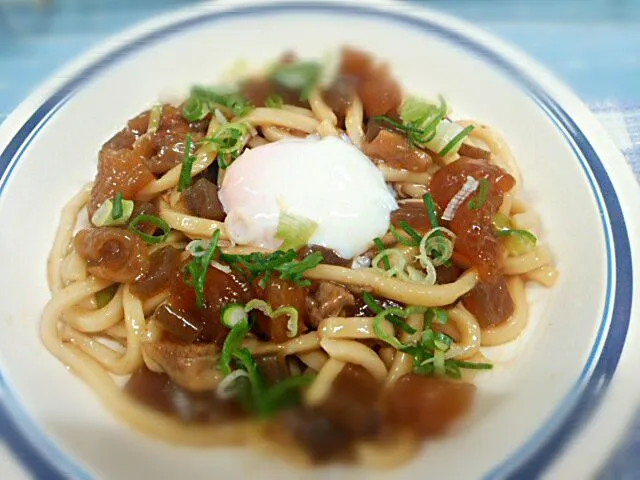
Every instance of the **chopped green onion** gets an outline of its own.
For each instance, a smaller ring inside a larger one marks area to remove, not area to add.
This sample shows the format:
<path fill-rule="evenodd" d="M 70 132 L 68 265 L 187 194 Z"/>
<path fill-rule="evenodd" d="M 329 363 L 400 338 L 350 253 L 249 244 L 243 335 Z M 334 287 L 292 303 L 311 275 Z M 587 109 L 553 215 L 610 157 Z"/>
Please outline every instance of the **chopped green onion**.
<path fill-rule="evenodd" d="M 196 159 L 195 155 L 191 155 L 191 151 L 193 146 L 192 137 L 190 133 L 186 135 L 184 150 L 183 160 L 180 172 L 179 180 L 178 185 L 178 191 L 181 192 L 191 184 L 191 177 L 193 164 Z"/>
<path fill-rule="evenodd" d="M 423 313 L 426 309 L 423 307 L 409 307 L 404 309 L 393 307 L 379 312 L 373 320 L 373 326 L 374 334 L 381 340 L 400 350 L 404 349 L 406 346 L 403 344 L 394 336 L 387 334 L 382 327 L 382 320 L 390 321 L 391 316 L 398 318 L 405 319 L 415 313 Z"/>
<path fill-rule="evenodd" d="M 385 248 L 384 244 L 380 238 L 376 237 L 373 241 L 376 248 L 378 249 L 379 253 L 380 253 L 385 250 Z M 382 259 L 385 270 L 389 270 L 391 267 L 389 260 L 386 256 L 383 256 Z M 372 264 L 374 264 L 373 261 Z"/>
<path fill-rule="evenodd" d="M 448 153 L 457 151 L 461 144 L 463 139 L 474 129 L 474 125 L 470 125 L 461 130 L 445 147 L 440 150 L 439 155 L 444 158 Z"/>
<path fill-rule="evenodd" d="M 141 237 L 144 242 L 148 244 L 156 244 L 164 242 L 170 234 L 171 230 L 170 226 L 162 219 L 156 216 L 143 214 L 144 215 L 139 215 L 129 223 L 129 230 Z M 158 228 L 163 232 L 159 235 L 149 235 L 137 228 L 139 223 L 150 223 Z"/>
<path fill-rule="evenodd" d="M 240 347 L 244 338 L 248 334 L 250 327 L 247 321 L 243 322 L 241 321 L 235 325 L 227 335 L 224 342 L 219 362 L 220 368 L 225 375 L 231 374 L 231 362 L 234 355 Z"/>
<path fill-rule="evenodd" d="M 150 109 L 149 120 L 147 129 L 147 133 L 153 134 L 157 131 L 160 125 L 162 116 L 163 109 L 162 105 L 155 105 Z"/>
<path fill-rule="evenodd" d="M 431 307 L 426 310 L 425 315 L 425 323 L 430 329 L 434 322 L 439 324 L 444 325 L 448 322 L 448 312 L 444 309 L 437 307 Z"/>
<path fill-rule="evenodd" d="M 440 332 L 434 332 L 434 342 L 435 348 L 446 352 L 451 346 L 453 342 L 452 338 Z"/>
<path fill-rule="evenodd" d="M 443 227 L 438 227 L 438 229 L 433 229 L 422 238 L 419 247 L 420 254 L 419 259 L 423 267 L 426 263 L 427 259 L 432 263 L 434 267 L 444 265 L 452 256 L 454 248 L 453 241 L 441 234 L 440 229 Z"/>
<path fill-rule="evenodd" d="M 401 107 L 400 113 L 407 136 L 410 143 L 423 148 L 428 148 L 427 144 L 435 138 L 438 126 L 448 113 L 448 108 L 444 100 L 440 95 L 439 99 L 440 105 L 438 106 L 420 99 L 413 97 L 407 98 Z"/>
<path fill-rule="evenodd" d="M 317 229 L 318 225 L 316 222 L 304 217 L 286 213 L 281 211 L 275 237 L 284 240 L 279 248 L 283 250 L 293 249 L 297 249 L 307 244 L 309 240 Z"/>
<path fill-rule="evenodd" d="M 115 283 L 102 290 L 98 291 L 95 295 L 96 305 L 98 309 L 100 309 L 107 305 L 114 297 L 119 287 L 119 284 Z"/>
<path fill-rule="evenodd" d="M 448 361 L 460 368 L 480 370 L 489 370 L 493 368 L 493 364 L 489 363 L 476 362 L 472 362 L 461 360 L 453 359 L 449 359 Z"/>
<path fill-rule="evenodd" d="M 123 215 L 123 196 L 121 192 L 117 192 L 115 196 L 113 201 L 113 205 L 111 217 L 115 221 L 119 220 Z"/>
<path fill-rule="evenodd" d="M 506 237 L 504 240 L 504 244 L 511 256 L 518 256 L 533 251 L 537 243 L 537 237 L 530 232 L 526 230 L 504 229 L 495 231 L 495 235 L 499 237 Z"/>
<path fill-rule="evenodd" d="M 211 137 L 206 137 L 200 141 L 205 142 L 212 143 L 216 148 L 218 152 L 218 162 L 221 169 L 226 169 L 230 163 L 239 156 L 249 138 L 249 127 L 244 123 L 227 123 L 219 127 Z"/>
<path fill-rule="evenodd" d="M 246 114 L 253 108 L 248 101 L 237 92 L 218 92 L 212 89 L 199 87 L 192 88 L 190 96 L 184 104 L 182 110 L 182 114 L 185 119 L 190 122 L 198 121 L 203 119 L 210 113 L 214 112 L 216 105 L 222 106 L 230 110 L 234 116 L 241 116 Z"/>
<path fill-rule="evenodd" d="M 262 398 L 264 406 L 260 409 L 263 416 L 271 416 L 279 410 L 286 408 L 295 404 L 297 399 L 291 396 L 291 391 L 296 391 L 303 387 L 309 386 L 315 378 L 315 375 L 307 375 L 292 376 L 284 379 L 273 385 L 264 391 Z"/>
<path fill-rule="evenodd" d="M 100 227 L 105 226 L 110 226 L 125 225 L 128 221 L 134 209 L 134 202 L 130 200 L 123 200 L 121 192 L 117 192 L 113 201 L 110 199 L 105 200 L 94 213 L 91 218 L 91 222 L 96 226 Z M 115 211 L 119 208 L 120 212 Z"/>
<path fill-rule="evenodd" d="M 271 319 L 275 319 L 282 315 L 286 315 L 289 317 L 287 323 L 287 336 L 290 338 L 296 337 L 298 333 L 298 313 L 297 309 L 291 306 L 284 306 L 274 310 L 272 308 L 267 302 L 259 299 L 253 299 L 246 304 L 244 308 L 244 312 L 247 313 L 254 309 L 260 311 Z"/>
<path fill-rule="evenodd" d="M 512 228 L 511 220 L 508 216 L 500 212 L 498 212 L 494 218 L 493 223 L 494 228 L 496 231 L 509 230 Z"/>
<path fill-rule="evenodd" d="M 251 282 L 260 276 L 264 275 L 259 282 L 260 288 L 265 288 L 272 273 L 275 272 L 279 273 L 281 279 L 286 280 L 301 286 L 310 286 L 310 281 L 303 278 L 303 273 L 307 270 L 314 268 L 323 261 L 323 255 L 319 252 L 315 252 L 298 261 L 296 257 L 296 251 L 292 249 L 287 251 L 278 250 L 270 254 L 265 254 L 257 252 L 247 255 L 238 255 L 226 254 L 220 251 L 220 259 L 226 262 L 236 271 L 248 277 Z"/>
<path fill-rule="evenodd" d="M 403 220 L 399 222 L 400 229 L 401 227 L 416 243 L 417 246 L 422 239 L 421 235 L 414 229 L 405 221 L 404 222 Z"/>
<path fill-rule="evenodd" d="M 391 248 L 389 249 L 385 249 L 378 253 L 372 260 L 371 267 L 378 272 L 386 276 L 391 277 L 400 275 L 404 270 L 407 263 L 402 252 L 399 249 Z M 389 257 L 394 257 L 395 261 L 393 266 L 391 266 Z M 381 261 L 383 263 L 384 269 L 379 266 Z M 388 264 L 390 268 L 386 268 Z"/>
<path fill-rule="evenodd" d="M 425 205 L 426 209 L 427 216 L 430 223 L 432 229 L 439 227 L 437 211 L 433 199 L 433 197 L 428 193 L 423 196 L 423 201 Z"/>
<path fill-rule="evenodd" d="M 433 354 L 434 362 L 433 360 L 434 366 L 434 373 L 439 376 L 445 376 L 445 360 L 444 351 L 436 348 Z"/>
<path fill-rule="evenodd" d="M 415 241 L 411 238 L 407 238 L 399 234 L 395 227 L 392 225 L 390 225 L 390 231 L 395 240 L 399 243 L 405 246 L 411 247 L 415 247 L 416 245 Z"/>
<path fill-rule="evenodd" d="M 385 317 L 388 321 L 408 334 L 412 334 L 416 333 L 416 329 L 405 323 L 401 318 L 394 315 L 389 315 Z M 383 308 L 377 303 L 372 295 L 365 291 L 362 293 L 362 297 L 365 304 L 375 315 L 383 311 Z"/>
<path fill-rule="evenodd" d="M 271 94 L 266 98 L 265 102 L 265 106 L 269 108 L 273 108 L 278 109 L 282 108 L 284 101 L 282 97 L 280 95 L 276 94 Z"/>
<path fill-rule="evenodd" d="M 486 178 L 482 178 L 479 183 L 478 194 L 471 199 L 468 203 L 468 209 L 473 210 L 478 209 L 483 206 L 487 199 L 490 184 Z"/>
<path fill-rule="evenodd" d="M 270 75 L 270 79 L 278 84 L 287 88 L 300 91 L 300 101 L 306 101 L 311 91 L 320 80 L 322 72 L 322 68 L 320 64 L 315 62 L 294 62 L 296 63 L 277 64 L 272 71 Z"/>
<path fill-rule="evenodd" d="M 220 314 L 222 324 L 228 328 L 232 328 L 239 323 L 244 322 L 248 322 L 248 316 L 244 305 L 235 303 L 225 305 Z"/>
<path fill-rule="evenodd" d="M 199 309 L 204 308 L 204 287 L 206 279 L 206 274 L 215 254 L 220 235 L 220 231 L 218 228 L 213 234 L 208 246 L 205 254 L 194 258 L 190 263 L 186 265 L 184 275 L 184 283 L 194 288 L 196 295 L 196 304 Z"/>

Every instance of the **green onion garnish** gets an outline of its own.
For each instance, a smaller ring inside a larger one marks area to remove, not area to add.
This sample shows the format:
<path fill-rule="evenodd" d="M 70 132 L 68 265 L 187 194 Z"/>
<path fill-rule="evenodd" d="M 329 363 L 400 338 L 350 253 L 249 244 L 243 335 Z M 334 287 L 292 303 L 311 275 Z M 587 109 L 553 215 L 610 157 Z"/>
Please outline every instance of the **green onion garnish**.
<path fill-rule="evenodd" d="M 430 329 L 434 322 L 439 324 L 444 325 L 448 322 L 448 312 L 444 309 L 437 307 L 431 307 L 426 310 L 425 314 L 425 323 Z"/>
<path fill-rule="evenodd" d="M 478 191 L 477 195 L 472 198 L 468 203 L 468 209 L 473 210 L 478 209 L 483 206 L 487 199 L 490 184 L 486 178 L 482 178 L 479 183 Z"/>
<path fill-rule="evenodd" d="M 272 308 L 267 302 L 259 299 L 254 299 L 245 304 L 244 311 L 248 313 L 252 310 L 258 310 L 260 311 L 271 319 L 277 318 L 282 315 L 286 315 L 289 317 L 287 323 L 287 336 L 290 338 L 296 337 L 298 333 L 298 313 L 297 309 L 291 306 L 284 306 L 274 310 Z"/>
<path fill-rule="evenodd" d="M 125 225 L 129 220 L 134 208 L 134 202 L 131 200 L 123 200 L 122 194 L 121 192 L 117 192 L 113 200 L 109 199 L 105 200 L 94 213 L 91 218 L 91 222 L 96 226 L 100 227 L 105 226 L 112 226 Z"/>
<path fill-rule="evenodd" d="M 154 105 L 150 111 L 147 132 L 151 134 L 156 132 L 158 130 L 161 121 L 163 108 L 162 105 Z"/>
<path fill-rule="evenodd" d="M 379 252 L 381 252 L 386 249 L 385 248 L 384 244 L 380 238 L 376 237 L 373 241 L 376 248 Z M 390 261 L 389 260 L 387 256 L 383 256 L 382 260 L 384 268 L 387 270 L 391 269 Z"/>
<path fill-rule="evenodd" d="M 426 209 L 427 216 L 430 223 L 432 229 L 436 229 L 439 225 L 438 221 L 438 217 L 436 209 L 435 204 L 431 195 L 427 193 L 423 197 L 423 201 L 425 205 Z"/>
<path fill-rule="evenodd" d="M 247 125 L 243 123 L 228 123 L 219 127 L 211 137 L 206 137 L 200 141 L 213 144 L 218 152 L 218 162 L 221 169 L 226 169 L 230 163 L 238 157 L 244 147 L 246 142 L 249 138 L 249 129 Z"/>
<path fill-rule="evenodd" d="M 100 309 L 107 305 L 113 298 L 118 290 L 119 284 L 115 283 L 102 290 L 98 291 L 95 295 L 96 305 L 98 309 Z"/>
<path fill-rule="evenodd" d="M 222 310 L 220 314 L 221 321 L 225 327 L 232 328 L 238 324 L 244 322 L 248 322 L 248 316 L 244 305 L 236 303 L 232 303 L 226 305 Z"/>
<path fill-rule="evenodd" d="M 301 286 L 310 286 L 310 281 L 303 278 L 304 272 L 315 267 L 322 262 L 324 256 L 319 252 L 315 252 L 298 261 L 296 251 L 291 249 L 287 251 L 278 250 L 270 254 L 265 254 L 257 252 L 247 255 L 240 255 L 226 254 L 220 251 L 220 259 L 229 264 L 232 269 L 248 277 L 250 282 L 263 275 L 258 284 L 261 288 L 265 288 L 270 278 L 273 273 L 278 273 L 281 279 L 286 280 Z"/>
<path fill-rule="evenodd" d="M 129 223 L 129 230 L 141 237 L 144 242 L 148 244 L 156 244 L 164 242 L 171 232 L 170 226 L 162 219 L 156 216 L 143 214 L 144 215 L 139 215 Z M 159 235 L 149 235 L 137 228 L 140 223 L 150 223 L 158 228 L 163 232 Z"/>
<path fill-rule="evenodd" d="M 389 335 L 382 329 L 382 321 L 386 320 L 393 324 L 392 317 L 404 319 L 415 313 L 421 313 L 425 311 L 425 307 L 413 307 L 413 306 L 405 309 L 392 307 L 381 311 L 376 316 L 373 321 L 373 326 L 374 334 L 381 340 L 400 350 L 404 349 L 407 345 L 402 344 L 395 336 Z M 414 331 L 410 333 L 415 333 L 415 329 Z"/>
<path fill-rule="evenodd" d="M 409 334 L 413 334 L 416 333 L 416 329 L 412 327 L 405 322 L 399 317 L 395 315 L 387 315 L 385 318 L 391 323 L 405 332 Z M 363 300 L 368 308 L 376 315 L 382 312 L 383 308 L 377 303 L 372 295 L 365 291 L 362 295 Z"/>
<path fill-rule="evenodd" d="M 300 91 L 300 101 L 306 101 L 311 91 L 320 80 L 322 72 L 322 68 L 320 64 L 315 62 L 296 62 L 285 64 L 277 64 L 270 74 L 270 79 L 280 85 L 290 89 Z"/>
<path fill-rule="evenodd" d="M 123 196 L 121 192 L 117 192 L 114 198 L 112 212 L 111 216 L 113 220 L 119 220 L 123 215 Z"/>
<path fill-rule="evenodd" d="M 511 256 L 517 256 L 522 255 L 531 251 L 534 249 L 537 243 L 537 237 L 527 230 L 505 229 L 495 231 L 495 235 L 499 237 L 505 237 L 504 244 Z"/>
<path fill-rule="evenodd" d="M 461 360 L 451 359 L 447 361 L 460 368 L 480 370 L 489 370 L 493 368 L 493 364 L 480 362 L 472 362 Z"/>
<path fill-rule="evenodd" d="M 455 148 L 457 151 L 458 144 L 461 143 L 464 138 L 474 129 L 474 125 L 469 125 L 457 134 L 445 147 L 440 150 L 439 155 L 442 157 L 446 156 L 449 152 Z"/>
<path fill-rule="evenodd" d="M 269 108 L 273 108 L 278 109 L 282 108 L 284 101 L 282 97 L 280 95 L 276 94 L 270 94 L 265 100 L 265 106 Z"/>
<path fill-rule="evenodd" d="M 401 228 L 413 239 L 416 245 L 419 245 L 420 241 L 422 240 L 422 236 L 405 221 L 400 221 L 398 225 Z"/>
<path fill-rule="evenodd" d="M 242 342 L 250 329 L 249 323 L 246 316 L 233 326 L 225 339 L 222 350 L 219 362 L 220 368 L 225 375 L 231 374 L 231 362 L 234 355 L 239 349 Z"/>
<path fill-rule="evenodd" d="M 193 258 L 190 263 L 186 265 L 184 273 L 184 283 L 194 288 L 196 295 L 196 304 L 199 309 L 204 308 L 204 288 L 207 272 L 215 254 L 221 231 L 219 229 L 214 232 L 204 255 Z"/>
<path fill-rule="evenodd" d="M 286 213 L 281 211 L 275 237 L 284 241 L 279 248 L 283 250 L 297 249 L 307 244 L 309 240 L 317 229 L 318 225 L 316 222 L 304 217 Z"/>
<path fill-rule="evenodd" d="M 415 241 L 411 238 L 407 238 L 399 234 L 396 228 L 392 225 L 390 225 L 390 231 L 395 240 L 399 243 L 405 246 L 413 247 L 417 245 L 416 244 Z"/>
<path fill-rule="evenodd" d="M 185 142 L 183 160 L 180 172 L 179 180 L 178 185 L 178 191 L 181 192 L 191 184 L 191 176 L 193 164 L 196 159 L 196 156 L 190 154 L 193 146 L 192 137 L 190 133 L 186 135 Z"/>
<path fill-rule="evenodd" d="M 209 113 L 213 113 L 217 104 L 230 110 L 234 116 L 241 116 L 246 114 L 253 108 L 248 101 L 237 92 L 221 92 L 206 88 L 200 87 L 193 87 L 189 97 L 183 106 L 182 111 L 183 117 L 190 122 L 198 121 L 204 119 Z"/>

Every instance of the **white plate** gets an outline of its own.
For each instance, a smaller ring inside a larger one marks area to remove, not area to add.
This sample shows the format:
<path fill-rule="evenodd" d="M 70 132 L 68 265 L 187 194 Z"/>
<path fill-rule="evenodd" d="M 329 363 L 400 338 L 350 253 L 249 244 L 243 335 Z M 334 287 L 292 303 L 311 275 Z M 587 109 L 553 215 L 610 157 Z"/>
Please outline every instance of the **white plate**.
<path fill-rule="evenodd" d="M 319 57 L 343 44 L 359 46 L 386 60 L 407 91 L 422 95 L 442 93 L 456 111 L 488 123 L 506 135 L 522 169 L 526 196 L 541 215 L 546 242 L 551 246 L 562 276 L 553 290 L 530 289 L 531 322 L 522 341 L 504 351 L 513 357 L 479 379 L 479 396 L 473 411 L 453 434 L 425 444 L 422 454 L 407 466 L 383 476 L 402 478 L 533 477 L 549 470 L 576 478 L 594 471 L 619 436 L 635 404 L 638 383 L 634 377 L 639 354 L 637 309 L 639 214 L 638 188 L 622 157 L 583 105 L 548 73 L 517 52 L 466 23 L 411 5 L 355 1 L 306 3 L 222 2 L 161 17 L 117 38 L 74 63 L 25 101 L 0 127 L 0 165 L 6 168 L 0 187 L 1 250 L 5 252 L 0 287 L 2 402 L 17 428 L 11 441 L 27 452 L 28 463 L 36 476 L 49 477 L 60 471 L 77 478 L 212 478 L 317 477 L 330 473 L 337 478 L 356 477 L 364 472 L 338 467 L 303 474 L 279 462 L 239 449 L 188 449 L 166 445 L 133 432 L 105 412 L 95 395 L 44 350 L 37 333 L 40 313 L 49 296 L 45 282 L 45 261 L 63 203 L 94 174 L 98 149 L 126 120 L 149 106 L 164 92 L 186 92 L 190 84 L 212 82 L 239 57 L 257 66 L 292 47 L 303 56 Z"/>

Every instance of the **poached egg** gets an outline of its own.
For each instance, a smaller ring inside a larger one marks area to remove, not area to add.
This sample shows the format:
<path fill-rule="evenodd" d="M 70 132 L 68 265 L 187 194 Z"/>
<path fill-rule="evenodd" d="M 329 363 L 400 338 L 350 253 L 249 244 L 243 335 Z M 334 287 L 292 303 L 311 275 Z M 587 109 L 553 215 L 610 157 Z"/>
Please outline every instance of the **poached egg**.
<path fill-rule="evenodd" d="M 283 240 L 275 237 L 281 213 L 307 218 L 318 225 L 308 243 L 332 249 L 344 259 L 352 258 L 368 249 L 374 238 L 385 234 L 389 227 L 391 212 L 398 208 L 394 196 L 385 182 L 382 174 L 358 148 L 337 137 L 314 138 L 310 137 L 303 139 L 288 139 L 245 150 L 227 169 L 218 195 L 226 213 L 225 226 L 232 240 L 237 244 L 277 250 Z"/>

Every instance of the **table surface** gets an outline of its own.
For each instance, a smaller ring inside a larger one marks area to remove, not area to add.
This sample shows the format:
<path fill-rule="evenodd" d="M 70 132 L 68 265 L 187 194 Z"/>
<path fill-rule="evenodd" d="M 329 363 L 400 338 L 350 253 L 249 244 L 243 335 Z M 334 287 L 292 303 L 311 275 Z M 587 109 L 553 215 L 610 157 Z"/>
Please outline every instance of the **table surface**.
<path fill-rule="evenodd" d="M 513 44 L 544 65 L 572 88 L 579 97 L 591 106 L 605 104 L 640 107 L 640 1 L 632 0 L 423 0 L 417 2 L 467 19 Z M 191 0 L 0 0 L 0 122 L 41 82 L 47 79 L 65 63 L 109 36 L 153 15 L 198 2 Z M 601 473 L 600 478 L 638 478 L 640 470 L 640 418 L 635 423 L 614 457 Z M 24 470 L 14 462 L 7 461 L 9 446 L 19 458 L 21 452 L 10 446 L 0 445 L 0 478 L 26 477 Z"/>

